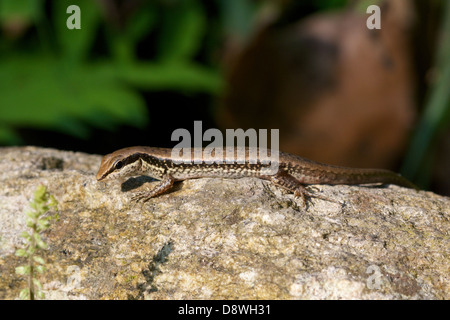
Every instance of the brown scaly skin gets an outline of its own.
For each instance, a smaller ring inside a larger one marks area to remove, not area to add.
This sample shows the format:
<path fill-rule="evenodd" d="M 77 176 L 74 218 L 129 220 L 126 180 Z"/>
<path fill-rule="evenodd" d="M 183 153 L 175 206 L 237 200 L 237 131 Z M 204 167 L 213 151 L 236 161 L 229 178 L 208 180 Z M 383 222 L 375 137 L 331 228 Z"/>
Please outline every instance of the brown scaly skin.
<path fill-rule="evenodd" d="M 280 151 L 278 161 L 272 160 L 277 166 L 277 171 L 267 171 L 271 165 L 262 162 L 258 156 L 259 148 L 245 148 L 245 156 L 239 155 L 235 148 L 234 153 L 236 161 L 229 163 L 223 163 L 225 150 L 222 157 L 216 156 L 216 163 L 207 162 L 208 158 L 203 158 L 202 154 L 196 154 L 193 150 L 190 158 L 187 162 L 177 163 L 172 156 L 172 149 L 136 146 L 118 150 L 103 157 L 97 176 L 97 181 L 108 180 L 139 175 L 146 175 L 162 181 L 155 188 L 149 191 L 137 193 L 132 199 L 146 201 L 169 190 L 175 181 L 206 177 L 232 178 L 255 177 L 270 181 L 276 185 L 288 190 L 300 197 L 305 201 L 307 197 L 314 197 L 326 200 L 331 200 L 311 193 L 305 189 L 305 185 L 316 184 L 327 184 L 331 185 L 344 184 L 350 185 L 375 183 L 386 184 L 395 184 L 404 187 L 418 189 L 415 185 L 392 171 L 380 169 L 359 169 L 328 165 L 316 162 Z"/>

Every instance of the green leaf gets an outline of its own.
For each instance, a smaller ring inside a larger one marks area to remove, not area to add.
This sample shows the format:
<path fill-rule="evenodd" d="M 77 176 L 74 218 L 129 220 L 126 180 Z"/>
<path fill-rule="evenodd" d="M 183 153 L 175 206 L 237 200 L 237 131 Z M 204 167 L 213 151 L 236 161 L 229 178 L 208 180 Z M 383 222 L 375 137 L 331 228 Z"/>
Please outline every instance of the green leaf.
<path fill-rule="evenodd" d="M 41 241 L 42 241 L 42 239 L 39 233 L 33 233 L 32 237 L 33 235 L 33 237 L 36 242 Z"/>
<path fill-rule="evenodd" d="M 42 274 L 43 273 L 47 270 L 44 266 L 40 265 L 36 265 L 38 266 L 35 266 L 35 269 L 37 272 Z"/>
<path fill-rule="evenodd" d="M 50 227 L 50 225 L 49 221 L 45 220 L 38 220 L 37 224 L 38 226 L 38 232 L 40 232 L 46 230 Z"/>
<path fill-rule="evenodd" d="M 15 270 L 16 274 L 22 275 L 26 275 L 30 274 L 30 267 L 28 266 L 18 266 L 20 267 L 16 267 Z"/>
<path fill-rule="evenodd" d="M 156 10 L 153 2 L 147 2 L 139 11 L 134 14 L 133 18 L 129 20 L 126 26 L 126 35 L 131 41 L 133 45 L 152 30 L 157 20 Z"/>
<path fill-rule="evenodd" d="M 25 288 L 20 291 L 19 298 L 23 300 L 26 300 L 30 299 L 30 293 L 29 288 Z"/>
<path fill-rule="evenodd" d="M 48 245 L 43 241 L 37 241 L 36 244 L 39 249 L 48 249 Z"/>
<path fill-rule="evenodd" d="M 175 3 L 171 8 L 167 7 L 164 11 L 164 17 L 163 28 L 160 37 L 158 55 L 161 61 L 176 61 L 180 62 L 189 60 L 198 52 L 205 30 L 206 24 L 205 13 L 202 7 L 198 1 L 186 0 Z"/>
<path fill-rule="evenodd" d="M 53 195 L 50 195 L 50 200 L 49 204 L 51 208 L 52 207 L 55 210 L 57 210 L 58 205 L 58 201 L 55 199 Z"/>
<path fill-rule="evenodd" d="M 33 282 L 35 286 L 39 289 L 42 289 L 42 284 L 35 278 L 33 278 Z"/>
<path fill-rule="evenodd" d="M 30 228 L 34 228 L 35 226 L 35 224 L 34 219 L 27 218 L 26 221 L 26 226 Z"/>
<path fill-rule="evenodd" d="M 37 243 L 37 245 L 40 249 L 44 249 L 44 250 L 48 249 L 48 246 L 45 242 L 41 241 Z"/>
<path fill-rule="evenodd" d="M 29 246 L 27 250 L 28 256 L 33 255 L 36 251 L 36 247 Z"/>
<path fill-rule="evenodd" d="M 40 203 L 46 200 L 46 196 L 47 192 L 46 187 L 42 185 L 39 185 L 36 189 L 34 193 L 34 200 L 36 203 Z"/>
<path fill-rule="evenodd" d="M 45 298 L 45 294 L 40 290 L 39 289 L 36 293 L 36 295 L 39 299 L 43 299 Z"/>
<path fill-rule="evenodd" d="M 45 264 L 45 262 L 43 258 L 39 256 L 33 256 L 33 260 L 40 264 Z"/>
<path fill-rule="evenodd" d="M 35 233 L 34 232 L 33 237 L 35 240 L 37 248 L 43 249 L 47 249 L 48 247 L 48 246 L 42 239 L 39 233 Z"/>
<path fill-rule="evenodd" d="M 144 126 L 147 121 L 147 111 L 142 98 L 117 78 L 118 67 L 111 64 L 71 64 L 67 61 L 43 56 L 36 55 L 27 57 L 13 56 L 0 58 L 0 120 L 11 128 L 17 127 L 40 128 L 58 131 L 81 138 L 88 138 L 89 132 L 89 124 L 111 130 L 120 123 L 138 127 Z"/>
<path fill-rule="evenodd" d="M 48 210 L 49 212 L 50 207 L 48 205 L 44 204 L 43 203 L 40 207 L 40 213 L 43 214 L 47 212 Z"/>
<path fill-rule="evenodd" d="M 123 69 L 119 70 L 121 78 L 133 85 L 143 89 L 152 90 L 178 90 L 188 92 L 207 92 L 213 94 L 219 94 L 223 89 L 224 85 L 222 76 L 215 70 L 207 68 L 203 66 L 191 63 L 179 64 L 172 63 L 168 64 L 138 63 L 130 65 Z"/>
<path fill-rule="evenodd" d="M 24 249 L 18 249 L 17 251 L 16 249 L 15 255 L 21 257 L 28 257 L 28 254 L 26 250 Z"/>
<path fill-rule="evenodd" d="M 29 233 L 25 231 L 23 231 L 20 235 L 20 236 L 28 241 L 32 238 L 31 237 Z"/>
<path fill-rule="evenodd" d="M 26 216 L 30 218 L 31 219 L 35 219 L 40 215 L 37 212 L 28 210 L 26 211 L 25 212 Z"/>

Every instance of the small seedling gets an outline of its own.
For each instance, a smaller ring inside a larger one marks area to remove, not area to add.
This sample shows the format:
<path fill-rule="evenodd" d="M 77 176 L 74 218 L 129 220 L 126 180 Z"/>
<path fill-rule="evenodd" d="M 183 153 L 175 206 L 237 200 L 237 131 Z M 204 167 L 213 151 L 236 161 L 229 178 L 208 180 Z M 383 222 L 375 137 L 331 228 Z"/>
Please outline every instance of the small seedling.
<path fill-rule="evenodd" d="M 53 196 L 49 194 L 45 186 L 40 185 L 35 191 L 33 200 L 30 203 L 31 210 L 25 211 L 26 216 L 26 225 L 31 229 L 30 232 L 25 231 L 21 233 L 21 237 L 25 239 L 25 244 L 24 248 L 18 249 L 15 254 L 20 257 L 27 258 L 27 263 L 16 268 L 16 274 L 28 276 L 28 287 L 20 291 L 19 298 L 34 300 L 37 298 L 43 299 L 44 295 L 41 284 L 36 277 L 37 273 L 42 273 L 46 271 L 44 259 L 37 254 L 49 247 L 41 237 L 40 233 L 46 230 L 50 227 L 50 221 L 59 219 L 58 214 L 50 215 L 45 215 L 52 207 L 56 212 L 58 203 Z"/>

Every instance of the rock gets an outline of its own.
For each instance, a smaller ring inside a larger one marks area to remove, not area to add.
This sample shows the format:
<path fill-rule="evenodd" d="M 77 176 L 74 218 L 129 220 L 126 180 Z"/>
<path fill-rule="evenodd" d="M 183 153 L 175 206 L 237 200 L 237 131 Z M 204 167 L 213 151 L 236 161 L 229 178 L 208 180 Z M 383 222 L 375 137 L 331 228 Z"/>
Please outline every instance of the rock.
<path fill-rule="evenodd" d="M 430 192 L 412 190 L 395 186 L 315 186 L 321 194 L 344 204 L 315 199 L 305 208 L 300 200 L 259 179 L 199 179 L 182 182 L 171 192 L 142 204 L 130 201 L 131 193 L 150 184 L 145 177 L 132 178 L 122 183 L 98 183 L 95 179 L 101 156 L 32 147 L 0 148 L 0 299 L 15 299 L 26 285 L 25 278 L 15 274 L 15 268 L 25 261 L 13 253 L 24 244 L 19 234 L 26 229 L 24 212 L 37 186 L 43 183 L 59 202 L 59 221 L 53 223 L 43 236 L 49 247 L 43 254 L 48 271 L 38 276 L 47 299 L 449 299 L 450 267 L 449 255 L 450 199 Z"/>

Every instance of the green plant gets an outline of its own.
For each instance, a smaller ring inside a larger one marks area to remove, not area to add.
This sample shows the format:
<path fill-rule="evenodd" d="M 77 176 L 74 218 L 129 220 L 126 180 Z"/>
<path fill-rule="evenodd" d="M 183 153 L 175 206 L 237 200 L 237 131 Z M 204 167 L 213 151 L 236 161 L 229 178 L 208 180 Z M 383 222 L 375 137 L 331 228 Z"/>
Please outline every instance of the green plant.
<path fill-rule="evenodd" d="M 25 211 L 26 217 L 26 224 L 31 230 L 30 232 L 24 231 L 21 235 L 25 240 L 25 244 L 24 248 L 19 249 L 15 252 L 17 256 L 27 258 L 27 263 L 16 268 L 16 273 L 20 275 L 27 276 L 28 280 L 28 287 L 24 289 L 20 292 L 20 298 L 34 300 L 36 297 L 41 299 L 44 298 L 44 294 L 41 290 L 42 286 L 36 276 L 37 273 L 42 273 L 46 271 L 44 259 L 37 254 L 49 247 L 41 237 L 40 233 L 50 228 L 50 220 L 58 220 L 58 214 L 50 215 L 45 215 L 52 207 L 56 212 L 58 203 L 53 196 L 49 194 L 45 186 L 41 185 L 35 190 L 33 199 L 30 203 L 31 210 Z"/>
<path fill-rule="evenodd" d="M 208 15 L 201 0 L 165 1 L 142 1 L 122 24 L 109 12 L 107 3 L 88 0 L 73 1 L 69 0 L 0 0 L 0 31 L 6 35 L 0 38 L 0 144 L 22 144 L 20 128 L 44 129 L 59 132 L 87 140 L 93 127 L 111 131 L 123 124 L 141 128 L 148 124 L 148 112 L 142 93 L 164 90 L 186 93 L 205 93 L 213 96 L 218 94 L 222 87 L 222 76 L 217 68 L 198 58 L 203 52 L 207 35 L 211 32 L 207 22 Z M 81 13 L 81 29 L 69 30 L 65 24 L 70 15 L 65 11 L 72 4 L 79 6 Z M 150 41 L 152 49 L 142 49 L 145 42 Z"/>

